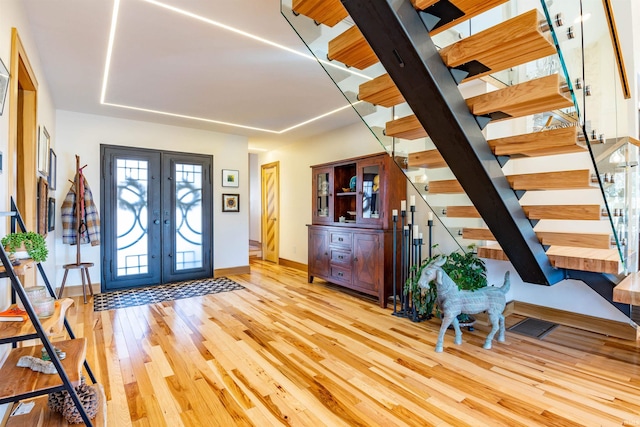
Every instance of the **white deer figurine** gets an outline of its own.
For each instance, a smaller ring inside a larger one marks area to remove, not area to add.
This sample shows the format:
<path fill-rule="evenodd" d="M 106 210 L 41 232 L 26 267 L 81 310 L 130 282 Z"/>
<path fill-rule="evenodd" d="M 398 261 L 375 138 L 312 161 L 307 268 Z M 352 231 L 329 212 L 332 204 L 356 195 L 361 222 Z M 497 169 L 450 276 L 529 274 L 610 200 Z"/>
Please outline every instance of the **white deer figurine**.
<path fill-rule="evenodd" d="M 455 344 L 459 345 L 462 341 L 462 336 L 457 317 L 460 313 L 475 314 L 486 311 L 492 324 L 492 328 L 486 339 L 483 348 L 491 349 L 493 336 L 499 331 L 498 342 L 505 342 L 505 328 L 503 312 L 506 304 L 505 296 L 510 287 L 509 271 L 505 272 L 504 282 L 502 287 L 489 286 L 473 291 L 460 290 L 457 285 L 441 267 L 446 261 L 446 257 L 438 257 L 423 268 L 418 284 L 422 289 L 428 289 L 432 280 L 437 286 L 437 302 L 443 314 L 442 324 L 439 333 L 435 351 L 442 352 L 444 335 L 449 325 L 453 324 L 455 332 Z"/>

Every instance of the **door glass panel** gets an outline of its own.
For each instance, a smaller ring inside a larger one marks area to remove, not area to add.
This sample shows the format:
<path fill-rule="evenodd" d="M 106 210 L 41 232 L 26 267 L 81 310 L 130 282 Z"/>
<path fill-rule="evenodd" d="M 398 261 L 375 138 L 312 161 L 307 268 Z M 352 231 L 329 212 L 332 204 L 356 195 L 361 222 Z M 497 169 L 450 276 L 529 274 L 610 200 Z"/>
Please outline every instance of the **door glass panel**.
<path fill-rule="evenodd" d="M 199 268 L 203 266 L 202 213 L 202 165 L 176 163 L 175 170 L 175 196 L 176 216 L 175 239 L 176 245 L 175 270 L 181 270 Z"/>
<path fill-rule="evenodd" d="M 378 198 L 379 190 L 379 166 L 368 166 L 363 168 L 363 193 L 362 216 L 364 218 L 379 218 L 379 196 Z"/>
<path fill-rule="evenodd" d="M 116 217 L 117 237 L 116 247 L 117 255 L 117 276 L 123 276 L 143 274 L 148 273 L 148 235 L 147 231 L 148 221 L 147 209 L 148 203 L 148 162 L 139 160 L 117 159 L 116 165 L 117 173 L 117 213 Z"/>
<path fill-rule="evenodd" d="M 317 215 L 320 217 L 327 217 L 329 213 L 329 173 L 321 173 L 317 175 Z"/>

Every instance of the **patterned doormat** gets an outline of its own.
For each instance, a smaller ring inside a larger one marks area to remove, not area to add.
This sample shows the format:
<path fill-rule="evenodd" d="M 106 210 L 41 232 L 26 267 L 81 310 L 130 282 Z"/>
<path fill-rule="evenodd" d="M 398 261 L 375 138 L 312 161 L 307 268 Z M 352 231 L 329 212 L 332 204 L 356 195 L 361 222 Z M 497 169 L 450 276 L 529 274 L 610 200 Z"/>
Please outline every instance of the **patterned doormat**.
<path fill-rule="evenodd" d="M 245 288 L 232 280 L 225 278 L 219 278 L 215 279 L 209 278 L 162 285 L 151 286 L 111 292 L 95 294 L 93 299 L 94 303 L 94 311 L 102 311 L 156 303 L 217 293 L 244 289 Z"/>

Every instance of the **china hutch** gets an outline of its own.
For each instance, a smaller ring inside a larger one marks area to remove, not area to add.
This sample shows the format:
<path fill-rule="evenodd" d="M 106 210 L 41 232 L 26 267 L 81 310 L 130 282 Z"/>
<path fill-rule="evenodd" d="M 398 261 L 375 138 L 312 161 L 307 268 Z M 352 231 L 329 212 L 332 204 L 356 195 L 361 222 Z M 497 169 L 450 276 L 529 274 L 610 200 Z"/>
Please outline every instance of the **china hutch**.
<path fill-rule="evenodd" d="M 377 297 L 381 307 L 386 307 L 387 299 L 392 294 L 393 272 L 393 228 L 392 209 L 400 209 L 401 200 L 406 199 L 406 178 L 401 169 L 386 152 L 372 155 L 312 166 L 312 224 L 308 226 L 308 280 L 310 284 L 316 277 L 350 289 Z M 399 232 L 399 222 L 396 226 Z"/>

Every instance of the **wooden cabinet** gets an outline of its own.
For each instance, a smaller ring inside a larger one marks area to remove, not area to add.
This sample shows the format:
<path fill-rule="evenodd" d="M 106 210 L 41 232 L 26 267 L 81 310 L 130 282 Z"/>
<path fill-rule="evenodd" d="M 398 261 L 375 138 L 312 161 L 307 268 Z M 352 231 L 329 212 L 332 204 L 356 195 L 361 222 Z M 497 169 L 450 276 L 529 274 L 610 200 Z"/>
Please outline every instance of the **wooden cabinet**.
<path fill-rule="evenodd" d="M 392 252 L 393 224 L 391 213 L 393 209 L 400 209 L 400 201 L 406 198 L 406 178 L 401 170 L 386 152 L 312 167 L 313 180 L 312 222 L 308 231 L 308 279 L 310 284 L 315 277 L 370 295 L 377 296 L 381 307 L 385 307 L 392 289 L 393 257 L 399 255 Z"/>

